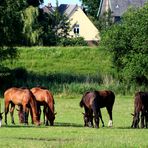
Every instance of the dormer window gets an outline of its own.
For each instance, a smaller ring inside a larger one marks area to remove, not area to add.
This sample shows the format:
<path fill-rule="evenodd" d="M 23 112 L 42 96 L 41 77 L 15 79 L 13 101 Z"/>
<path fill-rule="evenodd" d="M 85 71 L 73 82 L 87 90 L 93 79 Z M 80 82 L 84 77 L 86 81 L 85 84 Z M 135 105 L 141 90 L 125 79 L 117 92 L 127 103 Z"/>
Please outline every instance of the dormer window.
<path fill-rule="evenodd" d="M 117 10 L 119 7 L 118 3 L 116 6 Z"/>

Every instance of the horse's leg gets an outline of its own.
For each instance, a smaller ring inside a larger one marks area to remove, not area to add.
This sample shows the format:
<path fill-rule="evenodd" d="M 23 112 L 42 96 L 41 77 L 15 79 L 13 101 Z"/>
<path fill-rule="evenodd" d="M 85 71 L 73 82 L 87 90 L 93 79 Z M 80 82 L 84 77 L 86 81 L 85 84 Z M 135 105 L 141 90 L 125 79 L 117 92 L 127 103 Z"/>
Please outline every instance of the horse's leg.
<path fill-rule="evenodd" d="M 24 105 L 23 106 L 24 119 L 24 123 L 28 125 L 28 115 L 29 109 L 26 104 Z"/>
<path fill-rule="evenodd" d="M 100 109 L 99 108 L 98 114 L 100 118 L 102 123 L 102 127 L 104 127 L 104 122 L 102 118 L 102 114 Z"/>
<path fill-rule="evenodd" d="M 33 117 L 33 115 L 31 107 L 28 109 L 30 110 L 31 122 L 33 124 L 34 124 Z"/>
<path fill-rule="evenodd" d="M 144 126 L 144 119 L 145 115 L 143 114 L 145 114 L 143 110 L 141 112 L 141 128 L 144 128 L 145 124 Z"/>
<path fill-rule="evenodd" d="M 139 117 L 140 113 L 138 111 L 134 113 L 134 128 L 139 128 L 139 119 L 140 121 Z"/>
<path fill-rule="evenodd" d="M 40 105 L 37 105 L 38 116 L 39 122 L 41 118 L 41 109 Z"/>
<path fill-rule="evenodd" d="M 14 119 L 14 115 L 13 117 L 15 106 L 15 104 L 11 103 L 10 113 L 11 117 L 11 123 L 14 124 L 15 124 Z"/>
<path fill-rule="evenodd" d="M 5 101 L 5 123 L 7 126 L 7 115 L 9 111 L 9 102 Z"/>
<path fill-rule="evenodd" d="M 90 113 L 89 116 L 90 120 L 89 118 L 91 125 L 91 127 L 94 127 L 93 122 L 93 110 L 90 110 L 89 113 Z"/>
<path fill-rule="evenodd" d="M 84 118 L 83 116 L 84 120 L 84 126 L 90 126 L 89 124 L 90 118 L 90 117 L 89 113 L 90 115 L 89 110 L 85 105 L 84 107 L 85 113 L 84 114 Z M 91 124 L 93 125 L 93 120 Z M 93 113 L 92 112 L 92 114 L 93 114 Z"/>
<path fill-rule="evenodd" d="M 92 109 L 94 113 L 95 127 L 98 128 L 99 128 L 99 115 L 100 109 L 101 108 L 97 107 L 97 105 L 95 101 L 92 105 Z"/>
<path fill-rule="evenodd" d="M 48 120 L 48 115 L 46 114 L 49 114 L 49 110 L 48 106 L 45 106 L 44 117 L 45 125 L 48 126 L 49 125 Z M 45 122 L 45 118 L 46 116 L 46 120 Z"/>
<path fill-rule="evenodd" d="M 145 127 L 148 128 L 148 112 L 146 112 L 145 117 Z"/>
<path fill-rule="evenodd" d="M 47 107 L 43 106 L 43 123 L 45 126 L 45 115 L 46 109 L 45 108 Z"/>
<path fill-rule="evenodd" d="M 110 121 L 109 119 L 108 126 L 111 127 L 113 126 L 112 113 L 112 106 L 110 107 L 106 107 L 107 110 L 109 115 Z"/>

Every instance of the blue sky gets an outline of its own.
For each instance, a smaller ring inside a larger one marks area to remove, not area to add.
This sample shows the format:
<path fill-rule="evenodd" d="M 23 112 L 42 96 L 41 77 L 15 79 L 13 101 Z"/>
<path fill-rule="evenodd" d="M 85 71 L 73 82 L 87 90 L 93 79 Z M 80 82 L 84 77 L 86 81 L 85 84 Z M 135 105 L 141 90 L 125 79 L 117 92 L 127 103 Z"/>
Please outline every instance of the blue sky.
<path fill-rule="evenodd" d="M 81 3 L 79 0 L 58 0 L 60 6 L 60 4 L 78 4 L 80 7 Z M 56 0 L 44 0 L 44 4 L 46 5 L 50 2 L 53 6 L 56 6 Z"/>

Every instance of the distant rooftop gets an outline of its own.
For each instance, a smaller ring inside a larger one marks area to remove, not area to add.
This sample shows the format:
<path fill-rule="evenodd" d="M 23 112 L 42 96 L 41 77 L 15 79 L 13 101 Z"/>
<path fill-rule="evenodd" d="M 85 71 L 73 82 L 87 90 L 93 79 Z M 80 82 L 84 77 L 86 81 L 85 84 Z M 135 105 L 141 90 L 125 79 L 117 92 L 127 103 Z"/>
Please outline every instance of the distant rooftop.
<path fill-rule="evenodd" d="M 62 4 L 61 4 L 58 9 L 59 9 L 59 12 L 63 14 L 65 14 L 69 17 L 76 9 L 78 6 L 79 8 L 79 6 L 75 4 L 76 5 Z"/>
<path fill-rule="evenodd" d="M 104 13 L 107 1 L 109 2 L 109 6 L 112 12 L 113 12 L 113 16 L 122 16 L 124 12 L 126 12 L 128 8 L 128 7 L 132 6 L 133 7 L 142 7 L 147 1 L 148 3 L 148 0 L 101 0 L 101 4 L 99 5 L 102 7 L 98 10 L 100 11 L 99 14 L 102 15 Z"/>

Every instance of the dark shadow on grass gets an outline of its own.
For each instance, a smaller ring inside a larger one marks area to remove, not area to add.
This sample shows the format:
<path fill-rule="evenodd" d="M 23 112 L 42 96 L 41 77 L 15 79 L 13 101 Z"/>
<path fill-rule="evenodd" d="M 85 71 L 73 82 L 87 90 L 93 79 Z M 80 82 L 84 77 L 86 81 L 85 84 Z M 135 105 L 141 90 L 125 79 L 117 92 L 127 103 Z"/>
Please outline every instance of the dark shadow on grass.
<path fill-rule="evenodd" d="M 124 127 L 115 127 L 115 129 L 135 129 L 130 127 L 131 126 L 126 126 Z"/>
<path fill-rule="evenodd" d="M 85 127 L 83 125 L 74 123 L 69 123 L 59 122 L 55 122 L 55 125 L 53 126 L 64 127 Z"/>
<path fill-rule="evenodd" d="M 25 140 L 29 141 L 27 140 L 34 141 L 47 141 L 45 142 L 52 141 L 62 141 L 63 142 L 68 141 L 72 141 L 75 139 L 69 138 L 70 139 L 66 138 L 40 138 L 26 137 L 3 137 L 1 138 L 6 139 L 10 138 L 9 139 L 21 140 Z"/>
<path fill-rule="evenodd" d="M 6 71 L 6 72 L 0 75 L 0 83 L 3 84 L 0 89 L 1 98 L 2 97 L 5 90 L 11 87 L 26 87 L 31 88 L 38 85 L 43 86 L 51 90 L 53 90 L 56 92 L 61 91 L 63 88 L 63 84 L 66 88 L 68 84 L 75 83 L 97 83 L 102 83 L 102 79 L 101 76 L 97 75 L 88 75 L 90 74 L 85 75 L 81 74 L 65 73 L 58 73 L 40 74 L 32 72 L 29 72 L 25 69 L 20 67 L 15 69 Z M 95 88 L 91 88 L 89 89 L 93 89 Z M 50 85 L 50 89 L 49 87 Z"/>
<path fill-rule="evenodd" d="M 19 125 L 10 125 L 12 124 L 8 125 L 2 125 L 2 127 L 9 128 L 41 128 L 56 127 L 85 127 L 83 125 L 74 123 L 69 123 L 59 122 L 55 122 L 54 126 L 49 126 L 51 125 L 47 126 L 46 126 L 42 124 L 40 126 L 30 125 L 32 124 L 26 125 L 21 124 Z"/>
<path fill-rule="evenodd" d="M 13 125 L 9 124 L 11 125 L 2 125 L 2 127 L 9 128 L 27 128 L 38 127 L 40 126 L 30 125 L 20 125 L 22 124 L 18 125 Z"/>

